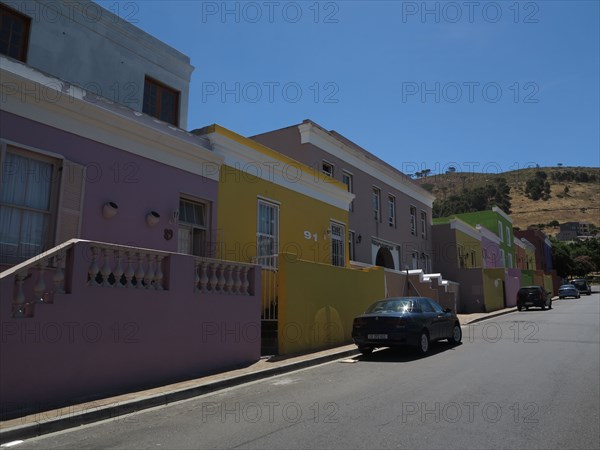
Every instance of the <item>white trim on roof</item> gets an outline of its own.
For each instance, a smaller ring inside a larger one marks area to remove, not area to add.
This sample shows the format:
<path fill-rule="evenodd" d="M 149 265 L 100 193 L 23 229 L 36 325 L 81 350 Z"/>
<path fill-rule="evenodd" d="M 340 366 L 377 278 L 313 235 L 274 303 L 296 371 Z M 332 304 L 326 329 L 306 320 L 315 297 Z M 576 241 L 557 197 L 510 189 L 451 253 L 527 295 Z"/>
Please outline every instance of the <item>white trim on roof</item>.
<path fill-rule="evenodd" d="M 378 180 L 382 182 L 432 208 L 435 197 L 425 190 L 413 185 L 411 181 L 407 180 L 402 180 L 402 176 L 391 168 L 374 159 L 369 159 L 368 156 L 358 151 L 345 143 L 340 141 L 312 123 L 308 122 L 298 125 L 301 137 L 301 144 L 310 143 L 346 162 L 352 166 L 358 168 Z"/>
<path fill-rule="evenodd" d="M 219 180 L 219 169 L 224 159 L 205 146 L 200 138 L 184 130 L 165 123 L 139 112 L 98 97 L 94 97 L 88 92 L 81 88 L 36 70 L 22 63 L 0 56 L 0 71 L 2 82 L 2 110 L 112 147 L 217 181 Z"/>

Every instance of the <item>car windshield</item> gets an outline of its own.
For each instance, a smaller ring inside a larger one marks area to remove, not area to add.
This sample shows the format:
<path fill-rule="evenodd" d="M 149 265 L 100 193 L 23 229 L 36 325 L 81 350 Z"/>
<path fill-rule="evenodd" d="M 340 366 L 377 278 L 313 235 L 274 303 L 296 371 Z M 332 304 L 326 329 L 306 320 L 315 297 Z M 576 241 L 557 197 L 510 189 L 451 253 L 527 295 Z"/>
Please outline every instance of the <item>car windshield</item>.
<path fill-rule="evenodd" d="M 587 287 L 587 285 L 585 281 L 579 280 L 581 281 L 573 281 L 572 284 L 573 285 L 577 287 Z"/>
<path fill-rule="evenodd" d="M 561 289 L 574 289 L 575 287 L 574 285 L 570 284 L 564 284 L 566 285 L 562 285 L 558 288 Z"/>
<path fill-rule="evenodd" d="M 397 313 L 408 312 L 412 311 L 413 305 L 413 300 L 407 299 L 391 299 L 387 300 L 382 300 L 375 303 L 370 306 L 366 311 L 366 313 Z"/>

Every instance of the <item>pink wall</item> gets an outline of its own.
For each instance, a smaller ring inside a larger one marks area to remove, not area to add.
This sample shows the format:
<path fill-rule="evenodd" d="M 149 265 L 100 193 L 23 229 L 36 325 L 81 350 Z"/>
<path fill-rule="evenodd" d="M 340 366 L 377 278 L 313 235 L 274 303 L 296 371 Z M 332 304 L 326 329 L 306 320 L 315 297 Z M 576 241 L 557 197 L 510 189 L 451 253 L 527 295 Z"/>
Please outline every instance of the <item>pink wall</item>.
<path fill-rule="evenodd" d="M 167 223 L 172 211 L 178 208 L 180 194 L 184 193 L 215 204 L 217 199 L 217 182 L 213 180 L 129 153 L 124 149 L 117 149 L 10 113 L 0 112 L 1 137 L 23 145 L 62 155 L 69 160 L 87 167 L 83 216 L 80 238 L 98 241 L 177 252 L 177 226 Z M 101 206 L 110 201 L 116 202 L 119 208 L 117 215 L 109 220 L 103 219 Z M 149 227 L 144 220 L 150 210 L 156 210 L 161 216 L 160 222 L 154 227 Z M 211 229 L 216 229 L 216 206 L 212 206 Z M 163 233 L 166 228 L 173 229 L 174 237 L 167 241 Z M 208 151 L 199 146 L 198 151 Z"/>
<path fill-rule="evenodd" d="M 505 307 L 511 307 L 516 306 L 516 299 L 517 293 L 520 287 L 521 281 L 521 270 L 514 268 L 506 269 L 505 276 L 505 298 L 506 302 Z"/>
<path fill-rule="evenodd" d="M 14 296 L 14 274 L 0 279 L 1 304 L 0 357 L 0 397 L 3 415 L 18 415 L 17 410 L 30 412 L 51 409 L 59 405 L 104 397 L 117 392 L 132 391 L 250 364 L 260 358 L 260 271 L 257 266 L 250 270 L 250 295 L 194 293 L 194 258 L 173 253 L 165 259 L 165 285 L 169 290 L 157 290 L 93 287 L 87 285 L 88 257 L 87 242 L 76 243 L 70 254 L 66 272 L 70 294 L 54 294 L 54 304 L 35 304 L 34 317 L 18 319 L 12 317 L 11 309 Z M 27 284 L 36 284 L 37 274 L 34 270 Z"/>

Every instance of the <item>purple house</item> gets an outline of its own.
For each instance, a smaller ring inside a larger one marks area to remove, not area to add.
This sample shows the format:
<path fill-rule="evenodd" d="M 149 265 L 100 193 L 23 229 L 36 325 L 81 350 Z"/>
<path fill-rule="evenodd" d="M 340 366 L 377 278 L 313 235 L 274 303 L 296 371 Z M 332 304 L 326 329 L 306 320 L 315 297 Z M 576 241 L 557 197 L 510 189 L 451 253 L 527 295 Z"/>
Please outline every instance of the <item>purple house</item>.
<path fill-rule="evenodd" d="M 255 265 L 213 259 L 213 234 L 215 230 L 219 171 L 223 159 L 211 151 L 204 140 L 179 128 L 187 117 L 187 93 L 191 68 L 188 58 L 103 9 L 103 17 L 92 23 L 81 18 L 81 4 L 69 4 L 74 14 L 68 22 L 36 21 L 26 13 L 1 5 L 3 16 L 15 31 L 7 55 L 0 54 L 0 76 L 2 83 L 0 142 L 1 181 L 0 202 L 0 316 L 4 335 L 0 347 L 0 417 L 11 417 L 122 392 L 140 389 L 252 363 L 260 357 L 260 269 Z M 141 97 L 109 99 L 88 88 L 109 86 L 111 75 L 114 84 L 136 88 Z M 58 51 L 55 45 L 78 51 Z M 63 36 L 59 43 L 49 35 Z"/>

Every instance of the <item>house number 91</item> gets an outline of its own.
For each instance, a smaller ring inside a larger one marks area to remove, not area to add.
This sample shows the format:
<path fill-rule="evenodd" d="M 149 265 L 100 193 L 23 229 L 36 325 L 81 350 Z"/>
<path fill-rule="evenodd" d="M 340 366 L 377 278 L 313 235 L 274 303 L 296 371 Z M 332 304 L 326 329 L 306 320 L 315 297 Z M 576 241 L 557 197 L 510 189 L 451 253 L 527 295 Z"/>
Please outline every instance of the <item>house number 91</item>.
<path fill-rule="evenodd" d="M 318 239 L 317 234 L 312 234 L 308 231 L 304 231 L 304 235 L 305 239 L 309 240 L 314 239 L 314 241 L 317 241 Z"/>

